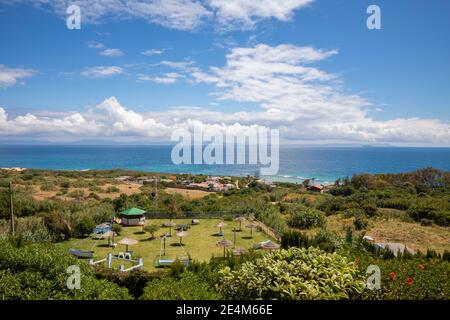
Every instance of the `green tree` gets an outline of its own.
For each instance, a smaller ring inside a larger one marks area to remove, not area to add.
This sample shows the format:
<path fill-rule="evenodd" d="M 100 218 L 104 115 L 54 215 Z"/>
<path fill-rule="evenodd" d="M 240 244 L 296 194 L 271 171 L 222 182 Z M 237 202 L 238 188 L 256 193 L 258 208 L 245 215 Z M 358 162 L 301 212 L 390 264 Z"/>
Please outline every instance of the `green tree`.
<path fill-rule="evenodd" d="M 154 234 L 160 229 L 159 225 L 153 224 L 149 224 L 151 225 L 148 225 L 144 227 L 144 231 L 151 234 L 151 239 L 153 239 L 155 238 Z"/>

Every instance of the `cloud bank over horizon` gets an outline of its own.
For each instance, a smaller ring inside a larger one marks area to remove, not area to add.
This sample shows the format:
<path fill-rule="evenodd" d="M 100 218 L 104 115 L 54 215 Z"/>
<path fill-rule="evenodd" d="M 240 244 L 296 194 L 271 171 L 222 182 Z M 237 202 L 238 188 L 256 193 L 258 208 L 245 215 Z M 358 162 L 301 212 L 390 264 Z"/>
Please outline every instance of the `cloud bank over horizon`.
<path fill-rule="evenodd" d="M 112 141 L 140 141 L 144 142 L 169 141 L 172 132 L 177 129 L 210 128 L 222 129 L 231 128 L 237 132 L 253 127 L 264 127 L 280 130 L 281 143 L 347 143 L 450 146 L 450 123 L 437 119 L 426 119 L 414 117 L 377 120 L 369 115 L 374 106 L 361 95 L 348 93 L 343 87 L 342 80 L 336 75 L 317 68 L 314 64 L 337 55 L 339 50 L 325 50 L 286 44 L 275 46 L 260 44 L 252 47 L 240 47 L 231 49 L 226 56 L 226 64 L 202 69 L 191 62 L 181 63 L 164 63 L 169 67 L 176 69 L 177 73 L 152 81 L 162 81 L 167 78 L 168 86 L 173 79 L 192 84 L 205 84 L 211 86 L 217 102 L 231 101 L 237 104 L 250 102 L 259 105 L 258 110 L 250 111 L 224 112 L 212 107 L 177 107 L 158 112 L 137 112 L 121 104 L 116 97 L 108 97 L 102 102 L 86 111 L 63 112 L 55 115 L 29 113 L 11 118 L 7 114 L 4 108 L 0 108 L 0 135 L 1 139 L 24 137 L 58 142 L 95 139 L 108 139 Z M 104 67 L 85 69 L 85 76 L 102 77 L 113 74 L 121 75 L 122 69 Z"/>

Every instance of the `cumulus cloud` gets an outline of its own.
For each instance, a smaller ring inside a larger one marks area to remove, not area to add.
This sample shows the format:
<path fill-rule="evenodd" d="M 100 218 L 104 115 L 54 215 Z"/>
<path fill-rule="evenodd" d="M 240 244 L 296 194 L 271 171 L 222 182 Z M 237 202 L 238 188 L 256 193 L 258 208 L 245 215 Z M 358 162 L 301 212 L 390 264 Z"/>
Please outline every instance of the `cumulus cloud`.
<path fill-rule="evenodd" d="M 22 79 L 28 78 L 33 76 L 36 72 L 30 69 L 18 68 L 11 68 L 4 65 L 0 65 L 0 86 L 1 88 L 5 88 L 13 86 L 22 81 Z"/>
<path fill-rule="evenodd" d="M 252 28 L 259 20 L 272 18 L 287 22 L 295 11 L 310 4 L 314 0 L 260 0 L 256 1 L 244 0 L 50 0 L 0 0 L 0 3 L 14 4 L 23 3 L 50 10 L 62 17 L 66 17 L 66 8 L 71 4 L 75 4 L 81 7 L 83 23 L 95 24 L 114 19 L 140 19 L 169 28 L 184 30 L 198 29 L 205 21 L 212 22 L 223 29 L 245 29 Z"/>
<path fill-rule="evenodd" d="M 292 16 L 295 10 L 306 6 L 312 3 L 314 0 L 260 0 L 256 1 L 240 0 L 208 0 L 209 5 L 215 10 L 218 23 L 226 28 L 234 28 L 239 27 L 244 28 L 253 28 L 258 21 L 262 19 L 273 18 L 283 21 L 289 20 Z"/>
<path fill-rule="evenodd" d="M 165 83 L 173 83 L 184 79 L 190 82 L 209 84 L 214 88 L 217 101 L 226 100 L 236 103 L 249 102 L 259 105 L 259 110 L 228 112 L 214 105 L 213 109 L 186 106 L 155 112 L 136 112 L 122 105 L 113 97 L 107 99 L 88 112 L 51 115 L 37 115 L 29 114 L 14 118 L 8 118 L 4 109 L 0 109 L 0 135 L 32 135 L 35 131 L 41 136 L 58 131 L 66 136 L 82 138 L 88 137 L 117 139 L 122 138 L 134 140 L 138 138 L 147 141 L 168 141 L 172 132 L 178 129 L 188 129 L 196 127 L 220 129 L 231 128 L 238 131 L 254 127 L 263 127 L 280 130 L 281 142 L 339 143 L 343 142 L 360 143 L 387 143 L 408 145 L 450 145 L 450 122 L 437 119 L 403 118 L 380 120 L 372 117 L 370 112 L 375 106 L 362 96 L 348 91 L 339 77 L 318 68 L 315 64 L 338 54 L 336 49 L 327 50 L 289 45 L 272 46 L 261 44 L 253 47 L 234 48 L 227 54 L 225 64 L 204 69 L 197 68 L 191 61 L 164 61 L 164 65 L 177 71 L 157 76 L 139 75 L 138 80 Z M 117 74 L 123 71 L 117 67 L 95 67 L 85 71 L 87 76 Z"/>
<path fill-rule="evenodd" d="M 80 72 L 80 75 L 85 77 L 92 78 L 102 78 L 109 77 L 115 75 L 122 74 L 124 69 L 118 66 L 94 66 L 96 67 L 92 67 L 86 68 Z"/>

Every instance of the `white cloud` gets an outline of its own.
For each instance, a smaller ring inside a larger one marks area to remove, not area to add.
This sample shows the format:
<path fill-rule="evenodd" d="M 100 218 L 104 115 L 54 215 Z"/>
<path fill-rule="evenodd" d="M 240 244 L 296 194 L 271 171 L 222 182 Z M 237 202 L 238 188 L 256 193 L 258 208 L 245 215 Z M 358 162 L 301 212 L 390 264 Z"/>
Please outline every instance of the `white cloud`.
<path fill-rule="evenodd" d="M 87 48 L 94 49 L 104 49 L 105 47 L 106 46 L 102 43 L 94 41 L 89 41 L 91 42 L 88 42 L 87 46 L 89 47 Z"/>
<path fill-rule="evenodd" d="M 172 84 L 178 82 L 179 79 L 184 77 L 183 75 L 178 73 L 172 72 L 168 73 L 166 73 L 160 76 L 150 76 L 142 74 L 138 74 L 138 81 L 149 81 L 162 84 Z"/>
<path fill-rule="evenodd" d="M 167 50 L 163 49 L 151 49 L 141 52 L 142 55 L 149 56 L 160 55 L 162 54 Z"/>
<path fill-rule="evenodd" d="M 0 86 L 1 88 L 5 88 L 16 85 L 16 84 L 21 82 L 21 80 L 27 78 L 32 77 L 35 73 L 36 72 L 30 69 L 18 68 L 11 68 L 0 64 Z"/>
<path fill-rule="evenodd" d="M 438 119 L 404 118 L 385 120 L 377 120 L 370 115 L 375 106 L 362 96 L 350 92 L 344 88 L 342 79 L 318 68 L 313 64 L 337 55 L 337 50 L 321 50 L 310 47 L 301 47 L 290 45 L 272 46 L 262 44 L 248 48 L 234 48 L 228 54 L 224 65 L 203 70 L 193 65 L 192 61 L 163 61 L 161 64 L 177 71 L 155 76 L 140 74 L 137 80 L 161 83 L 172 83 L 185 79 L 192 82 L 214 85 L 217 101 L 227 100 L 232 103 L 249 102 L 259 105 L 259 110 L 231 112 L 223 110 L 193 107 L 172 108 L 165 111 L 139 113 L 124 107 L 113 97 L 107 99 L 92 110 L 67 114 L 45 115 L 29 114 L 9 120 L 4 110 L 0 108 L 0 135 L 34 136 L 35 131 L 40 137 L 52 137 L 56 131 L 66 137 L 91 138 L 134 139 L 138 138 L 148 141 L 168 141 L 171 133 L 178 128 L 188 129 L 197 126 L 208 128 L 232 128 L 236 130 L 256 126 L 280 129 L 280 136 L 283 142 L 339 143 L 343 142 L 360 143 L 387 143 L 409 145 L 441 145 L 450 146 L 450 122 Z M 120 67 L 94 67 L 83 71 L 85 76 L 106 76 L 124 72 Z"/>
<path fill-rule="evenodd" d="M 239 26 L 242 28 L 253 28 L 258 21 L 262 19 L 274 18 L 283 21 L 289 20 L 295 10 L 306 6 L 312 3 L 314 0 L 260 0 L 256 1 L 240 0 L 208 0 L 209 4 L 215 11 L 219 23 L 226 28 L 235 28 Z"/>
<path fill-rule="evenodd" d="M 300 9 L 310 4 L 313 0 L 187 0 L 0 0 L 0 3 L 12 4 L 21 3 L 27 3 L 37 7 L 49 9 L 62 17 L 66 17 L 66 9 L 69 4 L 75 4 L 81 7 L 83 23 L 96 24 L 111 20 L 124 19 L 140 19 L 169 28 L 184 30 L 191 30 L 196 29 L 206 22 L 211 22 L 223 29 L 245 29 L 252 28 L 259 20 L 272 18 L 284 21 L 288 21 L 296 9 Z"/>
<path fill-rule="evenodd" d="M 109 49 L 109 48 L 100 52 L 99 54 L 103 56 L 110 57 L 117 57 L 124 56 L 125 53 L 122 50 L 118 49 Z"/>
<path fill-rule="evenodd" d="M 109 77 L 115 75 L 122 74 L 124 70 L 120 67 L 116 66 L 94 66 L 96 67 L 91 67 L 87 68 L 80 72 L 81 75 L 85 77 L 94 78 L 100 78 Z"/>

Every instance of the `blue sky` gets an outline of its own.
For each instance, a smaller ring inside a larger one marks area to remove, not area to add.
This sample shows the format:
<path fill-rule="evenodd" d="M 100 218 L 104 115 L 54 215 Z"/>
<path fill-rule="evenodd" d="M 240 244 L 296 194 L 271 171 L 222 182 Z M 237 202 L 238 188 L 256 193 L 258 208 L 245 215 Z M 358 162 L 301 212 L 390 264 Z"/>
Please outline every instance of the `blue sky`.
<path fill-rule="evenodd" d="M 83 1 L 30 1 L 26 0 L 0 1 L 0 106 L 5 112 L 3 123 L 0 113 L 0 136 L 2 140 L 39 138 L 43 140 L 74 141 L 88 138 L 165 140 L 175 127 L 199 125 L 209 126 L 256 125 L 280 128 L 282 137 L 286 142 L 327 143 L 360 143 L 406 145 L 450 145 L 450 44 L 448 40 L 450 2 L 443 0 L 430 1 L 292 0 L 263 0 L 260 9 L 254 1 L 234 0 L 236 7 L 231 8 L 222 0 L 157 0 L 136 1 L 153 6 L 134 8 L 130 13 L 127 0 L 93 0 L 104 12 Z M 67 30 L 63 10 L 69 3 L 79 4 L 82 11 L 82 30 Z M 371 3 L 381 7 L 382 30 L 370 30 L 366 28 L 367 8 Z M 308 59 L 301 48 L 314 50 L 314 58 Z M 156 129 L 150 132 L 141 129 L 151 123 Z M 181 17 L 176 8 L 184 5 Z M 262 72 L 266 68 L 275 68 L 270 72 Z M 105 56 L 109 51 L 118 56 Z M 326 75 L 316 76 L 319 71 Z"/>

